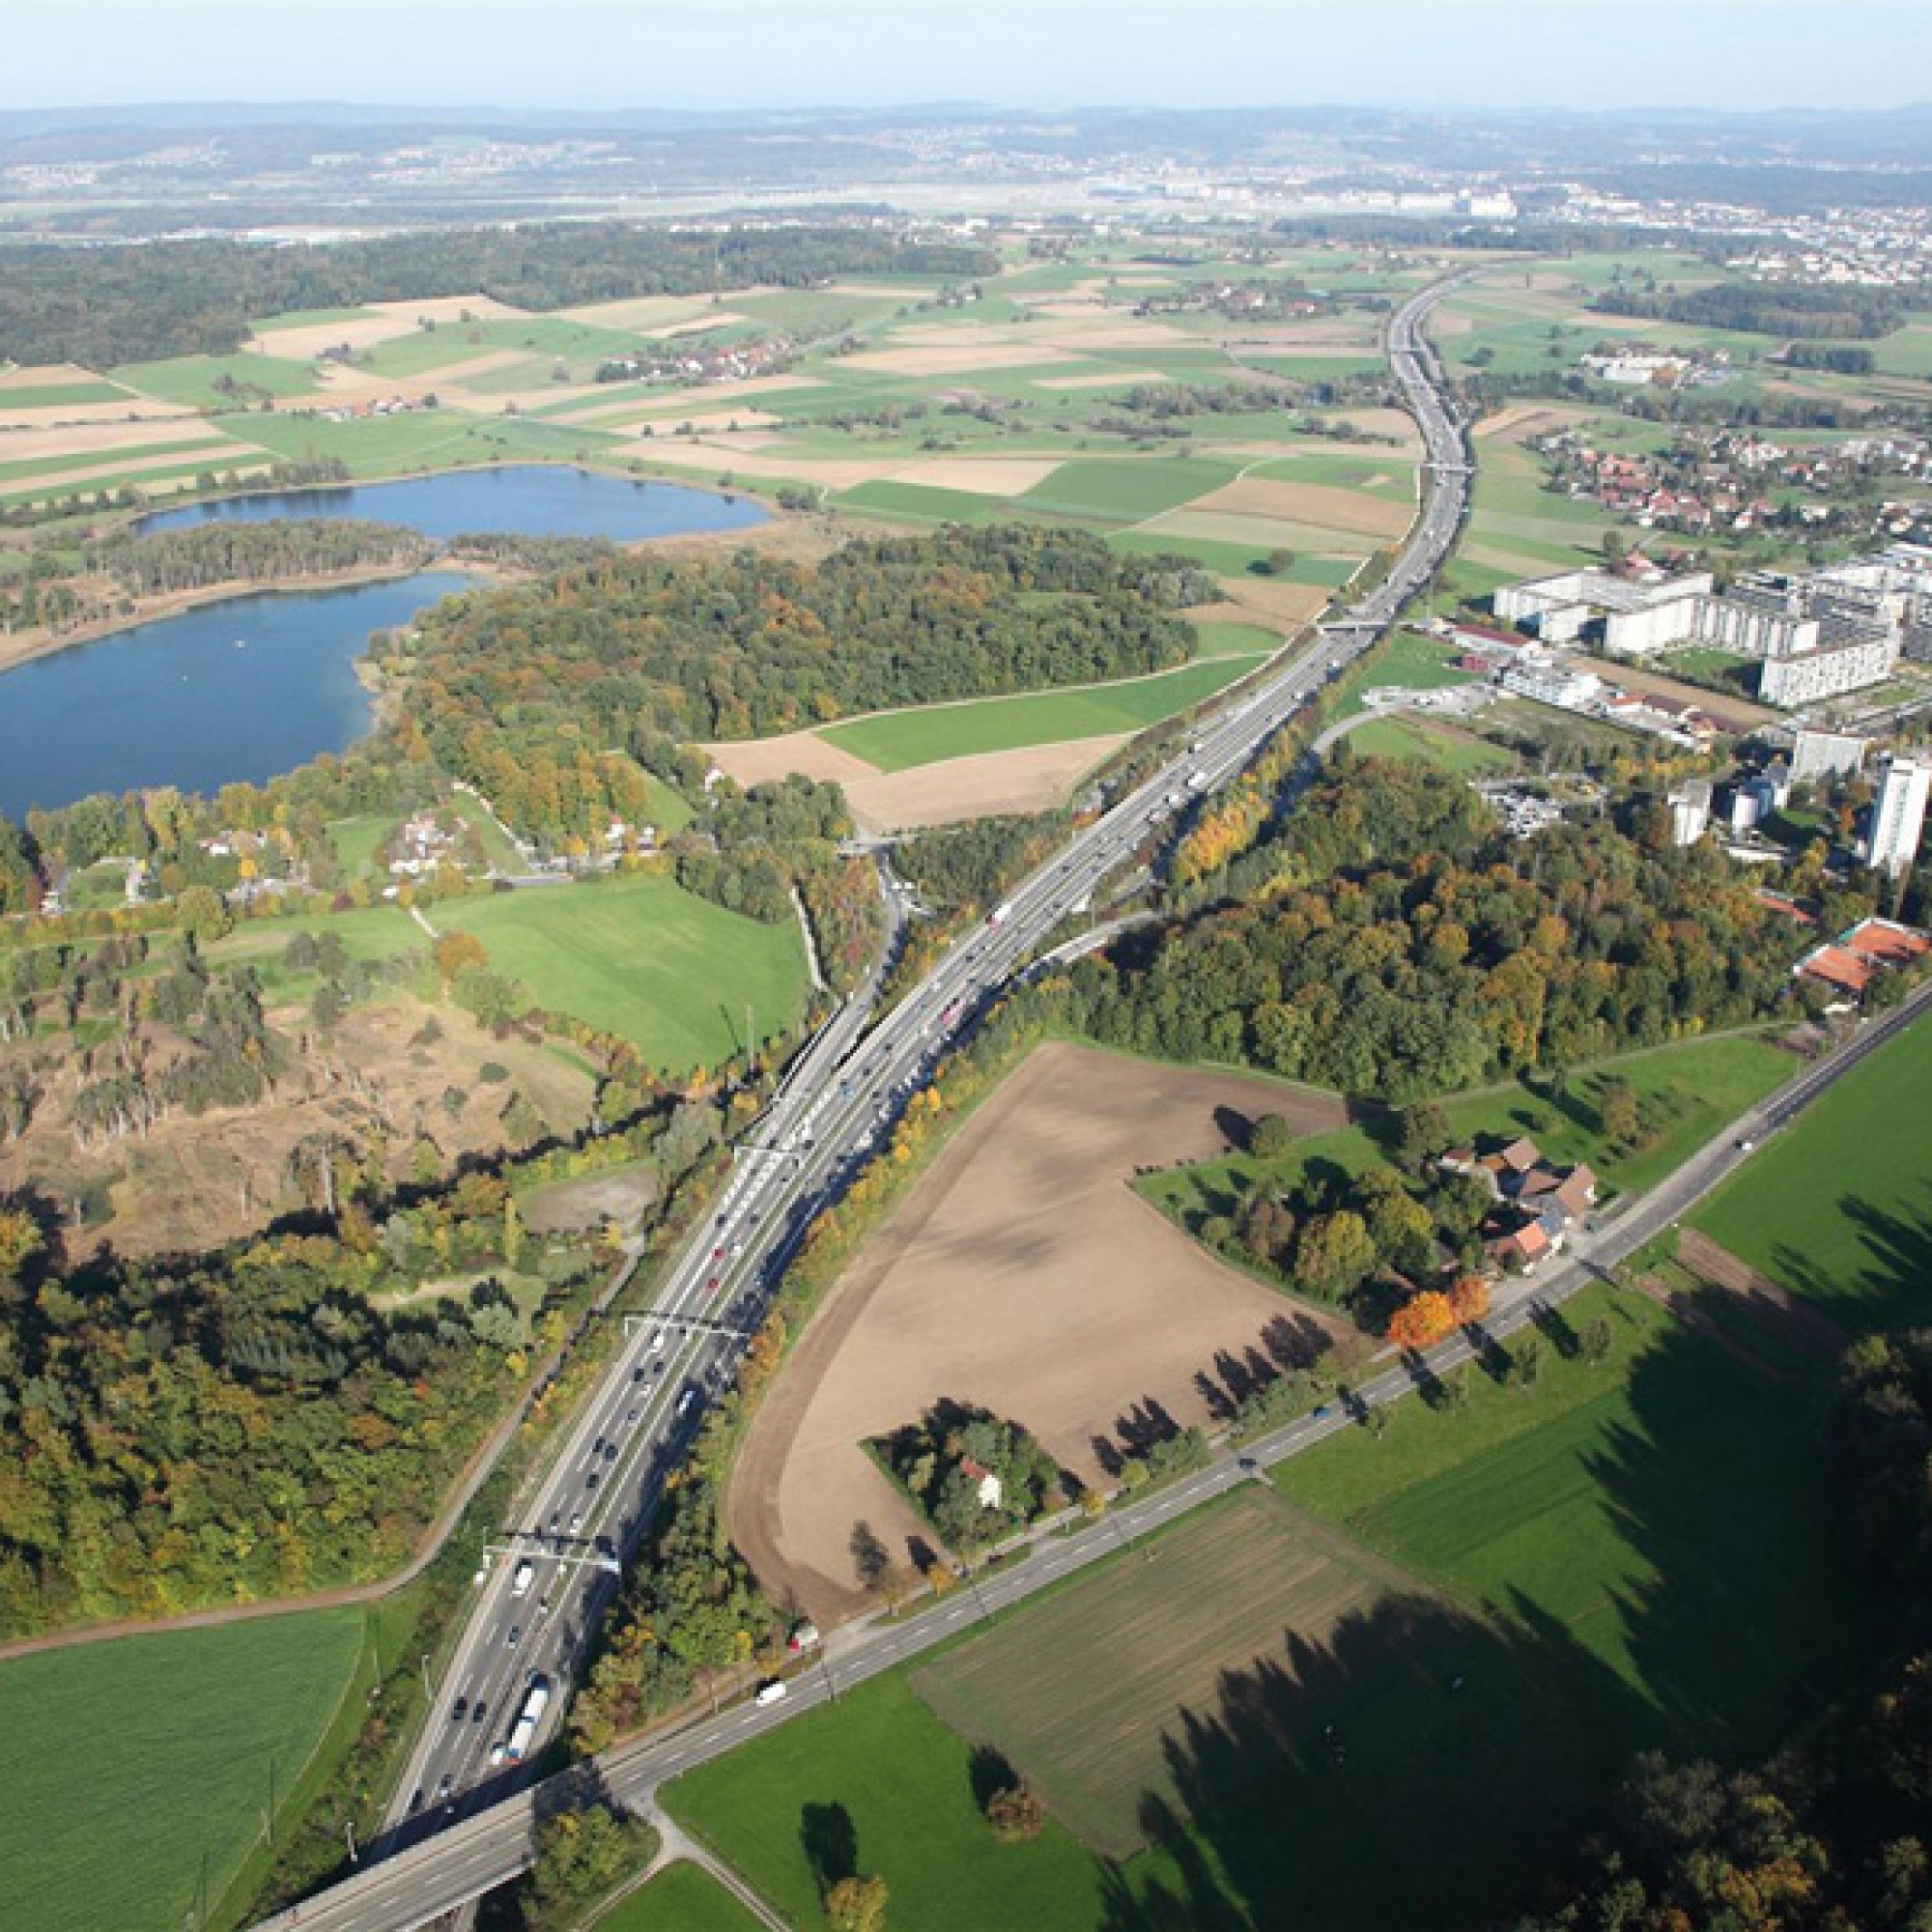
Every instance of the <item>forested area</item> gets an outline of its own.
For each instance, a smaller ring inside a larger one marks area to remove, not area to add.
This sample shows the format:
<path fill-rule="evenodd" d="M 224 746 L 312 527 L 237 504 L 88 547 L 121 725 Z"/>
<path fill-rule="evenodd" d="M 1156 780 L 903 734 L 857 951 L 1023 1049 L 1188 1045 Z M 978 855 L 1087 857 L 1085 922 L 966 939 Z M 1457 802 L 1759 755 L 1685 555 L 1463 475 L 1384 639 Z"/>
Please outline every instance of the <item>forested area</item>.
<path fill-rule="evenodd" d="M 532 836 L 558 838 L 621 803 L 605 793 L 612 745 L 657 764 L 669 743 L 762 735 L 828 722 L 860 711 L 1123 677 L 1172 668 L 1191 655 L 1192 628 L 1170 612 L 1195 599 L 1200 573 L 1182 560 L 1120 557 L 1095 536 L 1025 525 L 982 529 L 952 527 L 930 537 L 854 541 L 815 565 L 752 551 L 668 560 L 624 554 L 563 571 L 539 582 L 472 594 L 428 612 L 414 640 L 383 658 L 404 697 L 403 740 L 484 791 L 509 822 Z"/>
<path fill-rule="evenodd" d="M 114 1615 L 158 1616 L 211 1605 L 288 1595 L 383 1575 L 406 1559 L 465 1460 L 546 1350 L 556 1346 L 610 1258 L 586 1236 L 536 1237 L 525 1227 L 513 1184 L 648 1157 L 663 1179 L 655 1212 L 677 1212 L 679 1187 L 716 1146 L 721 1112 L 711 1101 L 663 1093 L 642 1069 L 611 1061 L 605 1096 L 631 1123 L 582 1148 L 539 1149 L 443 1179 L 440 1159 L 400 1189 L 388 1179 L 381 1149 L 327 1135 L 298 1150 L 307 1208 L 285 1228 L 210 1256 L 137 1264 L 112 1256 L 65 1266 L 50 1207 L 29 1198 L 0 1211 L 0 1635 Z M 473 1278 L 457 1293 L 415 1296 L 424 1281 Z M 245 993 L 246 976 L 228 976 L 229 994 Z M 610 1044 L 578 1028 L 587 1051 Z"/>
<path fill-rule="evenodd" d="M 403 572 L 421 568 L 433 557 L 435 545 L 411 530 L 364 521 L 320 519 L 255 524 L 218 523 L 139 536 L 119 535 L 65 558 L 43 552 L 30 554 L 24 569 L 0 581 L 0 635 L 42 628 L 57 637 L 90 625 L 129 619 L 136 614 L 136 600 L 221 586 L 266 584 L 361 570 Z"/>
<path fill-rule="evenodd" d="M 1878 1602 L 1878 1655 L 1905 1659 L 1881 1671 L 1882 1690 L 1830 1715 L 1757 1770 L 1730 1771 L 1705 1761 L 1675 1765 L 1657 1753 L 1640 1758 L 1562 1903 L 1524 1921 L 1519 1932 L 1678 1932 L 1685 1927 L 1722 1926 L 1752 1932 L 1920 1932 L 1932 1919 L 1932 1493 L 1925 1477 L 1932 1451 L 1932 1331 L 1860 1340 L 1847 1351 L 1824 1439 L 1854 1556 L 1865 1571 Z"/>
<path fill-rule="evenodd" d="M 133 595 L 151 596 L 199 589 L 221 583 L 270 583 L 366 569 L 413 570 L 426 564 L 436 549 L 430 540 L 407 528 L 361 519 L 274 520 L 267 523 L 216 522 L 142 536 L 115 538 L 98 548 L 95 562 Z"/>
<path fill-rule="evenodd" d="M 1896 330 L 1905 322 L 1905 310 L 1897 295 L 1884 290 L 1727 282 L 1693 290 L 1611 288 L 1589 304 L 1594 311 L 1607 315 L 1670 321 L 1694 326 L 1798 338 L 1833 340 L 1877 338 Z"/>
<path fill-rule="evenodd" d="M 72 361 L 95 369 L 193 354 L 225 355 L 242 346 L 253 320 L 292 312 L 474 294 L 537 312 L 660 293 L 680 295 L 765 286 L 807 287 L 838 276 L 866 273 L 969 278 L 993 273 L 998 260 L 989 250 L 947 243 L 905 242 L 866 227 L 676 229 L 600 221 L 423 231 L 345 242 L 326 248 L 272 248 L 223 240 L 157 241 L 135 246 L 81 248 L 18 243 L 0 250 L 0 359 L 29 364 Z"/>
<path fill-rule="evenodd" d="M 1044 861 L 1068 833 L 1068 815 L 1062 810 L 1032 815 L 993 817 L 927 831 L 902 841 L 894 854 L 894 867 L 932 906 L 943 911 L 988 907 L 1021 877 Z"/>
<path fill-rule="evenodd" d="M 506 1292 L 492 1282 L 414 1310 L 379 1311 L 370 1292 L 399 1280 L 381 1245 L 323 1236 L 265 1238 L 234 1256 L 171 1266 L 106 1265 L 64 1278 L 43 1247 L 38 1222 L 17 1208 L 0 1219 L 0 1631 L 10 1635 L 109 1615 L 161 1616 L 191 1607 L 291 1594 L 379 1575 L 405 1559 L 463 1459 L 524 1375 L 529 1336 Z M 503 1264 L 504 1184 L 478 1175 L 461 1181 L 439 1216 L 453 1265 Z"/>
<path fill-rule="evenodd" d="M 1403 1100 L 1529 1068 L 1559 1066 L 1759 1017 L 1790 999 L 1791 934 L 1719 852 L 1674 848 L 1648 824 L 1629 831 L 1606 820 L 1567 824 L 1522 843 L 1507 838 L 1486 803 L 1465 784 L 1418 762 L 1344 761 L 1277 820 L 1242 813 L 1239 796 L 1203 822 L 1202 835 L 1225 833 L 1192 890 L 1203 909 L 1153 934 L 1134 934 L 1070 976 L 1082 1025 L 1101 1041 L 1170 1058 L 1236 1061 L 1355 1094 Z"/>
<path fill-rule="evenodd" d="M 839 788 L 794 775 L 740 792 L 724 785 L 715 793 L 707 830 L 677 835 L 669 842 L 679 885 L 726 908 L 771 923 L 793 918 L 795 890 L 809 922 L 825 979 L 835 991 L 848 992 L 871 966 L 884 933 L 885 919 L 877 877 L 868 860 L 839 857 L 836 845 L 854 829 Z"/>

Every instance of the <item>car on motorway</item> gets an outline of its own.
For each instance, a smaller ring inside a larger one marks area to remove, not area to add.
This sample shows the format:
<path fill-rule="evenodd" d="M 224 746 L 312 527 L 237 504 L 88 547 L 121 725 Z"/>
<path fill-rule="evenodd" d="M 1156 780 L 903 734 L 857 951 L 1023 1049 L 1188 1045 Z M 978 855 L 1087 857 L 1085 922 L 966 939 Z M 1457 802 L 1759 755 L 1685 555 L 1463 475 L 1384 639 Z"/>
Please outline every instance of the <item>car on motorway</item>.
<path fill-rule="evenodd" d="M 583 1488 L 587 1492 L 594 1492 L 598 1487 L 600 1480 L 600 1471 L 592 1470 L 584 1478 Z"/>
<path fill-rule="evenodd" d="M 474 1723 L 481 1724 L 487 1720 L 489 1707 L 486 1701 L 479 1698 L 472 1708 L 471 1717 Z"/>
<path fill-rule="evenodd" d="M 788 1687 L 783 1679 L 772 1679 L 761 1685 L 754 1694 L 754 1703 L 760 1707 L 768 1707 L 783 1701 L 788 1696 Z"/>
<path fill-rule="evenodd" d="M 425 1802 L 425 1793 L 422 1787 L 418 1786 L 412 1792 L 407 1808 L 409 1814 L 413 1815 L 421 1809 Z"/>
<path fill-rule="evenodd" d="M 518 1648 L 522 1640 L 523 1633 L 522 1625 L 512 1625 L 508 1630 L 505 1639 L 505 1648 L 512 1650 Z"/>
<path fill-rule="evenodd" d="M 449 1715 L 451 1722 L 461 1722 L 469 1713 L 469 1702 L 466 1696 L 458 1696 L 451 1707 Z"/>
<path fill-rule="evenodd" d="M 627 1410 L 625 1417 L 625 1427 L 630 1428 L 635 1428 L 640 1420 L 641 1410 L 635 1406 Z"/>
<path fill-rule="evenodd" d="M 569 1533 L 573 1536 L 578 1535 L 582 1530 L 584 1519 L 582 1510 L 573 1513 L 569 1522 Z"/>

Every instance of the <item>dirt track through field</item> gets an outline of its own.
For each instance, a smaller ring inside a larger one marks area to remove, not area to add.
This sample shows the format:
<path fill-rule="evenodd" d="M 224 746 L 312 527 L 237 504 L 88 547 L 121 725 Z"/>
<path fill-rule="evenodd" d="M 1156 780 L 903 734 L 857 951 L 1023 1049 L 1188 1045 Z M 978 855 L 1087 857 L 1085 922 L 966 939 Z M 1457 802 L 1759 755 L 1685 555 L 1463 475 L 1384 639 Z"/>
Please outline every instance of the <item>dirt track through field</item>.
<path fill-rule="evenodd" d="M 1342 1326 L 1219 1264 L 1130 1188 L 1138 1167 L 1211 1157 L 1227 1147 L 1227 1125 L 1278 1111 L 1303 1134 L 1332 1129 L 1347 1118 L 1340 1100 L 1232 1073 L 1164 1066 L 1056 1042 L 1042 1047 L 984 1104 L 833 1289 L 758 1413 L 733 1476 L 725 1509 L 730 1534 L 774 1594 L 830 1624 L 865 1606 L 852 1553 L 855 1527 L 863 1522 L 900 1559 L 928 1538 L 923 1525 L 865 1454 L 862 1441 L 914 1420 L 941 1395 L 980 1404 L 1023 1425 L 1083 1480 L 1103 1481 L 1099 1452 L 1146 1404 L 1184 1425 L 1210 1413 L 1195 1377 L 1261 1350 L 1322 1347 Z"/>

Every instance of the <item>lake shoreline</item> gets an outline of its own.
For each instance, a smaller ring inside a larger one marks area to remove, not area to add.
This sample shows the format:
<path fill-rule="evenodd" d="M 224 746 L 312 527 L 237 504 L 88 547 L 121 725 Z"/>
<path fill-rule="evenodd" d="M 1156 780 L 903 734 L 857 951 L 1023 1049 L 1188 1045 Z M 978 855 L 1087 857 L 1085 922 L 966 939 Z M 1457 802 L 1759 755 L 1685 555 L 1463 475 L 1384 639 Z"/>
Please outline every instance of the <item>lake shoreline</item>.
<path fill-rule="evenodd" d="M 369 565 L 323 575 L 260 582 L 236 580 L 135 600 L 130 611 L 55 634 L 43 630 L 0 638 L 0 674 L 74 646 L 96 642 L 127 631 L 210 606 L 261 595 L 320 594 L 406 579 L 428 570 L 450 570 L 490 582 L 510 582 L 519 574 L 502 566 L 450 561 L 432 556 L 429 560 L 392 565 Z"/>
<path fill-rule="evenodd" d="M 267 581 L 231 580 L 187 590 L 134 599 L 129 610 L 54 634 L 42 627 L 0 637 L 0 674 L 73 646 L 96 642 L 130 629 L 216 604 L 263 594 L 320 593 L 400 580 L 426 570 L 450 569 L 474 578 L 483 588 L 528 581 L 534 572 L 492 559 L 451 559 L 440 545 L 437 553 L 420 562 L 362 566 L 324 575 Z M 787 521 L 752 490 L 721 490 L 712 484 L 655 474 L 640 476 L 594 463 L 537 458 L 408 472 L 370 481 L 240 492 L 149 510 L 146 517 L 205 505 L 306 496 L 321 491 L 370 489 L 397 482 L 425 481 L 518 468 L 566 469 L 622 483 L 661 485 L 754 504 L 765 513 L 765 522 L 737 528 L 683 531 L 611 541 L 627 553 L 654 546 L 711 546 L 759 541 Z M 122 526 L 132 530 L 140 517 Z"/>

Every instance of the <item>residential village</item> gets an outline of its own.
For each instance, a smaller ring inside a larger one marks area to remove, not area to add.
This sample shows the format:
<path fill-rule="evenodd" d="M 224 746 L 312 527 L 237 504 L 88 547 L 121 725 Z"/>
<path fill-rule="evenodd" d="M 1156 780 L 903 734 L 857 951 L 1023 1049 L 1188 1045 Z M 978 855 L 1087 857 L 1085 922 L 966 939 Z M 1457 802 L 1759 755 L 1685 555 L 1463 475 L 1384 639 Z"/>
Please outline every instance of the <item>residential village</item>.
<path fill-rule="evenodd" d="M 1642 528 L 1693 537 L 1770 530 L 1811 538 L 1905 540 L 1922 527 L 1924 504 L 1887 496 L 1889 485 L 1921 482 L 1932 472 L 1932 450 L 1921 438 L 1894 434 L 1856 437 L 1813 444 L 1780 441 L 1750 429 L 1684 430 L 1663 449 L 1636 453 L 1606 449 L 1575 426 L 1550 431 L 1528 445 L 1545 462 L 1548 488 L 1576 499 L 1593 501 Z M 1585 370 L 1605 382 L 1673 384 L 1682 363 L 1654 354 L 1585 355 Z"/>

